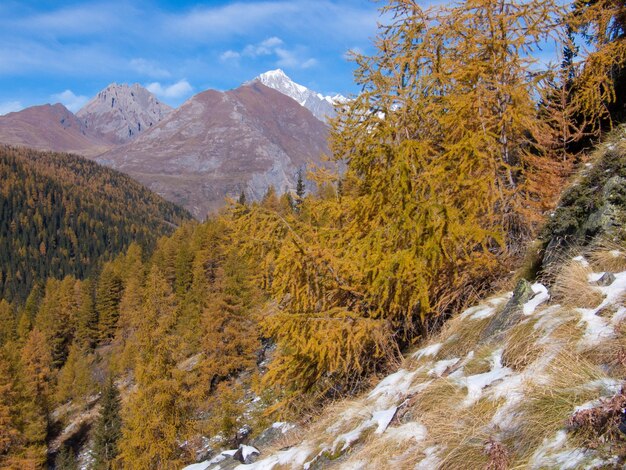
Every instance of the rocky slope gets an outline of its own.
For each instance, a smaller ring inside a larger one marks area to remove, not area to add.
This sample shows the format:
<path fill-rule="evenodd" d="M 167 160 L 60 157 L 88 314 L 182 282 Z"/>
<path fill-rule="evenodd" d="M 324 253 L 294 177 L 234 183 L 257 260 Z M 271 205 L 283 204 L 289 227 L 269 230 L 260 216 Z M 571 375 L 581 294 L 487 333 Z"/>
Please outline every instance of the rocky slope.
<path fill-rule="evenodd" d="M 90 133 L 85 124 L 61 104 L 47 105 L 29 107 L 21 111 L 8 114 L 0 117 L 0 142 L 6 144 L 29 147 L 41 150 L 47 150 L 76 153 L 88 156 L 96 156 L 111 147 L 110 143 Z"/>
<path fill-rule="evenodd" d="M 407 355 L 401 367 L 361 397 L 331 405 L 307 426 L 287 428 L 279 422 L 238 449 L 224 451 L 204 461 L 185 468 L 189 470 L 222 469 L 384 469 L 504 469 L 508 468 L 555 469 L 625 468 L 626 400 L 626 204 L 626 138 L 623 129 L 599 150 L 564 197 L 543 234 L 528 254 L 528 269 L 521 269 L 514 291 L 498 294 L 469 309 L 458 313 L 438 334 Z M 275 428 L 273 443 L 263 438 Z"/>
<path fill-rule="evenodd" d="M 115 144 L 123 144 L 135 138 L 141 133 L 163 120 L 172 110 L 169 106 L 159 101 L 155 96 L 142 86 L 136 83 L 132 85 L 113 83 L 100 92 L 81 109 L 75 114 L 86 130 L 100 139 Z"/>
<path fill-rule="evenodd" d="M 278 69 L 266 72 L 253 79 L 268 87 L 272 88 L 290 97 L 296 101 L 302 106 L 310 110 L 314 116 L 324 122 L 336 115 L 334 107 L 337 104 L 344 103 L 347 99 L 341 95 L 329 96 L 324 96 L 292 81 L 281 69 Z"/>
<path fill-rule="evenodd" d="M 232 91 L 222 92 L 210 90 L 196 95 L 170 114 L 165 119 L 125 145 L 115 148 L 97 157 L 98 161 L 131 175 L 167 199 L 185 207 L 200 218 L 223 205 L 225 196 L 237 197 L 243 190 L 250 200 L 261 198 L 271 184 L 280 192 L 295 185 L 298 170 L 305 168 L 308 163 L 320 163 L 321 155 L 328 152 L 327 143 L 328 128 L 306 109 L 287 96 L 254 81 Z"/>

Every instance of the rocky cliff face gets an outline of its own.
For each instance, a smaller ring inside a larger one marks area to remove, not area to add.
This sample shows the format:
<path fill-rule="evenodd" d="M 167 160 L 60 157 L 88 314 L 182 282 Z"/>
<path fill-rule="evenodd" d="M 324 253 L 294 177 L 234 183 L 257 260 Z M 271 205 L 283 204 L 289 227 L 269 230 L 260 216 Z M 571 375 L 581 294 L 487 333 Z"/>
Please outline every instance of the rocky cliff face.
<path fill-rule="evenodd" d="M 133 140 L 98 157 L 98 161 L 131 175 L 164 197 L 185 207 L 200 218 L 222 206 L 226 196 L 237 197 L 243 190 L 250 201 L 262 197 L 269 186 L 274 186 L 278 192 L 294 187 L 298 171 L 310 163 L 321 163 L 321 154 L 328 153 L 327 142 L 328 128 L 306 109 L 290 98 L 257 82 L 253 82 L 237 89 L 226 92 L 209 90 L 193 97 L 158 124 L 153 126 Z"/>
<path fill-rule="evenodd" d="M 317 118 L 324 122 L 336 115 L 334 106 L 344 102 L 348 99 L 340 95 L 331 96 L 324 96 L 292 81 L 281 69 L 269 71 L 264 73 L 255 78 L 255 80 L 290 97 L 309 110 Z"/>
<path fill-rule="evenodd" d="M 82 121 L 61 104 L 35 106 L 0 117 L 0 142 L 11 145 L 24 146 L 42 150 L 48 150 L 81 154 L 87 156 L 94 156 L 103 152 L 110 148 L 109 143 L 91 134 Z"/>
<path fill-rule="evenodd" d="M 161 102 L 150 92 L 138 84 L 129 85 L 123 84 L 119 85 L 114 83 L 101 91 L 78 112 L 77 116 L 81 121 L 87 131 L 101 139 L 116 144 L 122 144 L 134 139 L 143 132 L 161 122 L 173 109 Z"/>

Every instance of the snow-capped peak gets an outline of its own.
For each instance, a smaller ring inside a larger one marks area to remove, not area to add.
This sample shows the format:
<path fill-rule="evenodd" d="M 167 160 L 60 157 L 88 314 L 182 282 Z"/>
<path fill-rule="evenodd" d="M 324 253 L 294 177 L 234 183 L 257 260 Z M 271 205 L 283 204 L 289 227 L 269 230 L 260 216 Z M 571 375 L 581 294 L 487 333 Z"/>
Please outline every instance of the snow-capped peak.
<path fill-rule="evenodd" d="M 336 114 L 334 107 L 337 104 L 345 103 L 347 99 L 341 95 L 330 96 L 326 96 L 311 90 L 304 86 L 295 82 L 281 69 L 274 69 L 261 74 L 253 79 L 288 96 L 296 101 L 302 106 L 310 110 L 314 116 L 324 122 Z"/>

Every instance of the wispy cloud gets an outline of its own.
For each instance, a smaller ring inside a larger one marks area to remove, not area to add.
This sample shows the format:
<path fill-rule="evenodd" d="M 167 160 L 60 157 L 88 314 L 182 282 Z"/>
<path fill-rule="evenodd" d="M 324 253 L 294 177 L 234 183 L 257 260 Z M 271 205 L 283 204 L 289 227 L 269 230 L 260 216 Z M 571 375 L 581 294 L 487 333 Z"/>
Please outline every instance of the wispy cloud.
<path fill-rule="evenodd" d="M 204 7 L 196 8 L 184 14 L 167 18 L 166 27 L 172 33 L 194 38 L 222 37 L 248 34 L 255 29 L 275 25 L 283 21 L 286 16 L 290 16 L 302 10 L 299 2 L 281 1 L 266 1 L 253 3 L 238 2 L 217 7 Z"/>
<path fill-rule="evenodd" d="M 266 39 L 257 44 L 250 44 L 246 46 L 243 50 L 242 55 L 252 57 L 256 57 L 266 55 L 270 55 L 276 52 L 277 49 L 285 43 L 279 38 L 275 36 Z"/>
<path fill-rule="evenodd" d="M 86 104 L 89 99 L 87 96 L 77 95 L 69 89 L 60 93 L 54 94 L 50 96 L 52 102 L 57 103 L 57 102 L 62 104 L 68 109 L 73 112 L 76 112 Z"/>
<path fill-rule="evenodd" d="M 60 90 L 70 89 L 77 95 L 92 95 L 111 82 L 154 82 L 162 97 L 190 94 L 191 82 L 202 88 L 229 89 L 268 69 L 279 67 L 286 68 L 304 84 L 317 82 L 322 89 L 336 89 L 348 92 L 352 86 L 352 65 L 345 62 L 341 55 L 350 47 L 360 47 L 366 50 L 376 30 L 377 6 L 368 0 L 243 0 L 215 2 L 184 1 L 178 2 L 130 2 L 126 0 L 86 0 L 69 2 L 0 0 L 0 103 L 19 101 L 26 103 L 42 102 Z M 177 105 L 182 101 L 171 97 L 170 104 Z M 175 82 L 185 76 L 187 85 Z"/>
<path fill-rule="evenodd" d="M 158 63 L 141 58 L 135 58 L 130 61 L 130 66 L 133 70 L 142 75 L 152 78 L 168 78 L 172 75 L 168 70 L 160 66 Z"/>
<path fill-rule="evenodd" d="M 158 82 L 154 82 L 147 85 L 146 88 L 151 92 L 160 97 L 164 98 L 179 99 L 189 95 L 193 92 L 193 88 L 185 78 L 171 85 L 163 85 Z"/>
<path fill-rule="evenodd" d="M 271 36 L 257 43 L 245 45 L 241 51 L 227 50 L 220 55 L 221 62 L 234 61 L 238 61 L 242 58 L 252 59 L 273 57 L 274 65 L 286 68 L 297 68 L 306 69 L 317 65 L 318 61 L 307 54 L 307 50 L 304 46 L 299 46 L 292 48 L 288 48 L 283 40 L 276 36 Z"/>
<path fill-rule="evenodd" d="M 4 102 L 0 103 L 0 115 L 4 115 L 13 112 L 19 111 L 24 108 L 24 107 L 20 101 L 7 101 L 9 102 Z"/>
<path fill-rule="evenodd" d="M 241 53 L 231 50 L 227 50 L 220 55 L 220 60 L 223 62 L 228 61 L 237 60 L 241 57 Z"/>

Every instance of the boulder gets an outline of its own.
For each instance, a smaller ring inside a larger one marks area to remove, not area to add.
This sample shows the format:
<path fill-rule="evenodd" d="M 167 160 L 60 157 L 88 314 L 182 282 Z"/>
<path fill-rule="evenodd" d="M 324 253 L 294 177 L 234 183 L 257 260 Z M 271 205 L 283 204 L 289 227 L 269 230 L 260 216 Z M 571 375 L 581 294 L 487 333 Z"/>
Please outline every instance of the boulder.
<path fill-rule="evenodd" d="M 521 279 L 516 286 L 514 290 L 513 295 L 502 310 L 494 315 L 489 323 L 482 333 L 480 339 L 481 342 L 488 341 L 509 328 L 516 323 L 520 321 L 523 316 L 522 311 L 523 305 L 531 299 L 535 294 L 530 283 L 526 279 Z"/>

